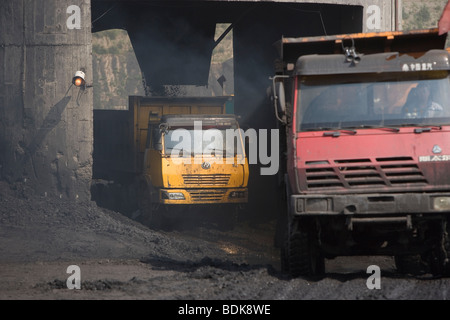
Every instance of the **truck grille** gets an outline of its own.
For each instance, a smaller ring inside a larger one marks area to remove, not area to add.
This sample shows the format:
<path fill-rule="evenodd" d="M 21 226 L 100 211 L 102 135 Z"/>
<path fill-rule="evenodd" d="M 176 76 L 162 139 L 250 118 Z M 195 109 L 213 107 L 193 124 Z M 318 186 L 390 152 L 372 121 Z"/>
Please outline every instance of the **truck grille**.
<path fill-rule="evenodd" d="M 189 190 L 189 193 L 191 197 L 192 201 L 200 202 L 201 201 L 212 202 L 216 201 L 220 201 L 224 198 L 223 197 L 226 192 L 226 190 L 219 190 L 215 189 L 217 190 Z"/>
<path fill-rule="evenodd" d="M 213 186 L 224 186 L 228 184 L 231 175 L 229 174 L 184 174 L 186 175 L 182 175 L 183 179 L 185 185 L 194 186 L 192 185 L 198 186 L 202 186 L 206 185 Z"/>
<path fill-rule="evenodd" d="M 316 161 L 306 162 L 306 181 L 308 190 L 316 190 L 328 188 L 350 188 L 396 186 L 394 187 L 411 186 L 422 186 L 428 183 L 418 166 L 411 157 L 394 157 L 396 158 L 356 159 L 349 159 L 326 161 Z"/>

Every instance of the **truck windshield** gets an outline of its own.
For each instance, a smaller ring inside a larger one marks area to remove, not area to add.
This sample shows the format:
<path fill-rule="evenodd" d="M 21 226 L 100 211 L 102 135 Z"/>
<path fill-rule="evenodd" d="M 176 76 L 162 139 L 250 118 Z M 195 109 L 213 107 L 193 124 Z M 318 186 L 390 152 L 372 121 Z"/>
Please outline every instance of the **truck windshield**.
<path fill-rule="evenodd" d="M 299 80 L 296 122 L 297 131 L 341 129 L 353 129 L 373 127 L 439 125 L 450 124 L 450 85 L 448 71 L 438 71 L 364 74 L 350 74 L 311 76 L 301 76 Z"/>
<path fill-rule="evenodd" d="M 194 130 L 194 127 L 172 127 L 164 134 L 164 150 L 166 155 L 185 156 L 205 155 L 210 155 L 222 157 L 230 157 L 242 155 L 244 154 L 240 132 L 237 127 L 203 128 L 203 130 Z"/>

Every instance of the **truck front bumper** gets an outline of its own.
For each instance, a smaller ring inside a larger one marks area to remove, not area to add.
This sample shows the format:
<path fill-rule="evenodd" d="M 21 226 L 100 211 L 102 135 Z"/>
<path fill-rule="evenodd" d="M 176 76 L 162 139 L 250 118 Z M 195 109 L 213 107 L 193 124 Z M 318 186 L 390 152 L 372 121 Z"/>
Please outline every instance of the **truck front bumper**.
<path fill-rule="evenodd" d="M 298 216 L 311 215 L 395 215 L 404 214 L 408 215 L 434 213 L 450 213 L 450 193 L 406 193 L 404 194 L 362 194 L 340 195 L 292 195 L 290 199 L 290 213 Z"/>
<path fill-rule="evenodd" d="M 224 188 L 220 189 L 210 188 L 204 188 L 200 189 L 159 189 L 159 199 L 161 204 L 225 204 L 229 203 L 242 204 L 248 202 L 248 188 Z"/>

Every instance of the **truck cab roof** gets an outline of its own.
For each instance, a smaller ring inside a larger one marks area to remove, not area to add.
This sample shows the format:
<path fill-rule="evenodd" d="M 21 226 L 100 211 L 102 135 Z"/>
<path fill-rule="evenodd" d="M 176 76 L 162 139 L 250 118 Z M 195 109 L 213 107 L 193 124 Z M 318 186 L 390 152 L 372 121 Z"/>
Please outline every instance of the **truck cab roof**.
<path fill-rule="evenodd" d="M 387 68 L 392 68 L 396 63 L 402 68 L 404 63 L 419 63 L 414 59 L 424 59 L 425 63 L 429 62 L 434 63 L 436 58 L 441 68 L 446 69 L 445 59 L 449 59 L 442 53 L 435 52 L 430 55 L 425 55 L 431 50 L 445 50 L 446 34 L 440 35 L 437 28 L 417 30 L 346 34 L 296 38 L 284 37 L 274 44 L 278 50 L 280 61 L 276 65 L 276 73 L 299 72 L 300 67 L 303 74 L 313 72 L 311 67 L 306 71 L 304 61 L 310 63 L 321 74 L 325 74 L 325 67 L 316 64 L 326 63 L 326 68 L 331 68 L 329 73 L 333 74 L 353 72 L 370 72 L 381 65 Z M 349 64 L 344 64 L 346 49 L 353 49 L 361 60 L 358 69 L 349 69 Z M 308 58 L 298 59 L 307 56 L 312 56 Z M 391 61 L 385 59 L 395 59 Z"/>
<path fill-rule="evenodd" d="M 160 122 L 163 123 L 167 123 L 169 127 L 193 126 L 196 121 L 201 121 L 203 125 L 216 126 L 229 126 L 236 125 L 237 121 L 237 116 L 233 114 L 222 114 L 224 115 L 216 114 L 209 115 L 201 114 L 191 114 L 189 115 L 162 115 Z"/>
<path fill-rule="evenodd" d="M 441 70 L 450 70 L 449 54 L 445 49 L 440 50 L 436 49 L 429 51 L 417 58 L 407 54 L 402 54 L 398 52 L 386 52 L 373 54 L 359 55 L 359 61 L 356 63 L 347 61 L 345 54 L 306 55 L 299 57 L 295 65 L 294 75 L 314 75 L 337 74 L 371 73 L 390 72 L 432 71 Z"/>
<path fill-rule="evenodd" d="M 366 54 L 382 52 L 423 53 L 432 49 L 445 49 L 446 34 L 440 36 L 437 28 L 425 29 L 405 31 L 393 31 L 383 32 L 361 33 L 346 34 L 322 36 L 304 37 L 282 37 L 282 39 L 274 43 L 281 59 L 285 62 L 294 62 L 300 55 L 317 54 L 325 54 L 342 53 L 342 48 L 352 43 L 358 52 L 362 54 Z"/>

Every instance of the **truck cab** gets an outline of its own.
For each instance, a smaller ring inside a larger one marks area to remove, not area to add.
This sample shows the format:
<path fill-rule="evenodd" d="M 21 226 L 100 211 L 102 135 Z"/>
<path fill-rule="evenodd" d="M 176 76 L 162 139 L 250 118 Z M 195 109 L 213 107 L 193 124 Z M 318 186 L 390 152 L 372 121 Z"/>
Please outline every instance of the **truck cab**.
<path fill-rule="evenodd" d="M 225 203 L 242 204 L 248 201 L 247 189 L 248 175 L 247 163 L 238 124 L 236 117 L 232 115 L 168 115 L 163 117 L 157 122 L 150 122 L 148 143 L 144 159 L 145 168 L 144 173 L 151 181 L 157 193 L 156 203 L 177 205 L 182 204 L 221 204 Z M 227 135 L 231 137 L 230 143 L 227 139 Z"/>
<path fill-rule="evenodd" d="M 287 193 L 287 216 L 283 217 L 285 234 L 281 255 L 283 269 L 295 276 L 325 273 L 324 259 L 347 255 L 394 255 L 397 268 L 401 273 L 418 273 L 449 274 L 449 252 L 450 176 L 450 107 L 449 54 L 444 48 L 445 36 L 440 36 L 436 29 L 422 31 L 343 35 L 302 39 L 282 39 L 281 46 L 285 50 L 282 59 L 283 71 L 274 77 L 275 112 L 285 130 L 286 148 L 286 170 L 284 174 Z"/>

